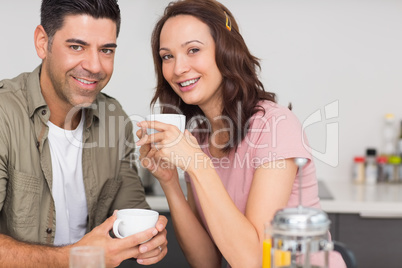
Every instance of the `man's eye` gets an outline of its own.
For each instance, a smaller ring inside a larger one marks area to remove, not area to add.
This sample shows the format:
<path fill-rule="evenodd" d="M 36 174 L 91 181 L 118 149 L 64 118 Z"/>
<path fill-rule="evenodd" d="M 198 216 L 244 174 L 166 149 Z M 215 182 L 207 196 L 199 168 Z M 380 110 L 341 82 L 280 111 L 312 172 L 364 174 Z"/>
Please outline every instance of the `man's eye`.
<path fill-rule="evenodd" d="M 81 51 L 82 50 L 82 46 L 78 45 L 72 45 L 70 46 L 73 50 L 77 51 Z"/>
<path fill-rule="evenodd" d="M 114 53 L 114 50 L 110 49 L 101 49 L 101 52 L 106 54 L 110 54 Z"/>

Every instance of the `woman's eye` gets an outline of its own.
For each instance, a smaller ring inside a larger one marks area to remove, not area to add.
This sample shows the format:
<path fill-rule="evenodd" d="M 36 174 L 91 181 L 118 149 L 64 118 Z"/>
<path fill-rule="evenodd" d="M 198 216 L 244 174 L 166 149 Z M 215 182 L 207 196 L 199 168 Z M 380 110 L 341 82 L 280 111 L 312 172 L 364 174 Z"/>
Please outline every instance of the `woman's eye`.
<path fill-rule="evenodd" d="M 162 60 L 167 60 L 172 58 L 172 55 L 169 54 L 161 56 Z"/>
<path fill-rule="evenodd" d="M 83 49 L 82 46 L 78 45 L 72 45 L 70 46 L 73 50 L 77 51 L 81 51 Z"/>
<path fill-rule="evenodd" d="M 193 48 L 189 50 L 189 54 L 194 54 L 198 52 L 200 50 L 197 48 Z"/>

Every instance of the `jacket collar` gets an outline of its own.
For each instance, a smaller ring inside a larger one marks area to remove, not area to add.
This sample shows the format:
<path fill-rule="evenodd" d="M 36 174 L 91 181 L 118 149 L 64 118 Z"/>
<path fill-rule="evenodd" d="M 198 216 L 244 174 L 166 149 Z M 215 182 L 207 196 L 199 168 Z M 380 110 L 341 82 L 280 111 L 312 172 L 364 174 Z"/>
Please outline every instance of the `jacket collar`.
<path fill-rule="evenodd" d="M 40 81 L 39 76 L 40 78 L 41 65 L 39 65 L 33 72 L 29 74 L 26 85 L 27 91 L 28 108 L 29 116 L 32 117 L 37 109 L 47 105 L 43 96 L 41 92 Z"/>

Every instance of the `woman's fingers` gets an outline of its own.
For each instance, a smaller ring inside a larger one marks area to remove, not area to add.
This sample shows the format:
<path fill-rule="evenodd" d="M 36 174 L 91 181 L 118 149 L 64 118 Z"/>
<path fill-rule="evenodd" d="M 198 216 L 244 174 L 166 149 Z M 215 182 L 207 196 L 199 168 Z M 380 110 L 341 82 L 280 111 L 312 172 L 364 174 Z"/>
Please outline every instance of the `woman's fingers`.
<path fill-rule="evenodd" d="M 173 125 L 163 123 L 156 121 L 143 121 L 136 124 L 141 127 L 143 133 L 147 133 L 146 129 L 148 128 L 156 130 L 157 132 L 147 135 L 149 139 L 142 138 L 137 142 L 137 146 L 141 146 L 147 143 L 161 143 L 165 144 L 167 143 L 171 143 L 180 139 L 183 135 L 177 127 Z M 142 134 L 137 132 L 137 136 Z"/>
<path fill-rule="evenodd" d="M 143 122 L 138 122 L 137 124 L 140 128 L 136 133 L 137 137 L 140 138 L 139 140 L 136 144 L 137 146 L 141 146 L 141 145 L 145 144 L 148 138 L 147 131 L 147 124 L 144 120 Z"/>
<path fill-rule="evenodd" d="M 148 145 L 152 146 L 153 144 L 158 143 L 162 141 L 163 141 L 164 133 L 165 132 L 156 132 L 158 133 L 150 134 L 151 135 L 145 134 L 136 144 L 137 146 L 141 146 Z"/>

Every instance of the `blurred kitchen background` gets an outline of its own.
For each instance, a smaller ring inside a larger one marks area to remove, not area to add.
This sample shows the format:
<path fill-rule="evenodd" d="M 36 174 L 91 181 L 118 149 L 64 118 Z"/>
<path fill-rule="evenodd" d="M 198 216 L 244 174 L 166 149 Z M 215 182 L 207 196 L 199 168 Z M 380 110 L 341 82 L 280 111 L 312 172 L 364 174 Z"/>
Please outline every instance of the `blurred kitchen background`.
<path fill-rule="evenodd" d="M 233 13 L 239 23 L 241 32 L 252 53 L 261 59 L 261 77 L 266 89 L 277 94 L 279 103 L 283 105 L 293 104 L 293 110 L 303 124 L 316 162 L 322 208 L 330 216 L 332 238 L 345 243 L 355 254 L 360 268 L 401 267 L 402 257 L 400 246 L 402 239 L 402 184 L 378 184 L 372 185 L 351 183 L 355 156 L 366 156 L 366 148 L 375 149 L 377 154 L 384 153 L 384 134 L 386 114 L 393 114 L 392 141 L 396 150 L 396 138 L 399 134 L 402 110 L 402 0 L 221 0 Z M 150 37 L 154 24 L 170 0 L 119 0 L 122 16 L 122 23 L 115 63 L 115 70 L 112 79 L 104 91 L 119 100 L 133 121 L 138 121 L 150 113 L 149 103 L 153 94 L 155 80 L 150 45 Z M 13 77 L 22 72 L 30 72 L 41 63 L 35 52 L 33 41 L 34 28 L 39 24 L 40 0 L 24 0 L 12 1 L 0 0 L 0 52 L 0 79 Z M 168 227 L 169 254 L 157 267 L 188 267 L 175 239 L 170 220 Z M 147 196 L 151 207 L 170 218 L 168 206 L 164 197 Z M 136 263 L 127 261 L 122 267 L 131 267 Z"/>
<path fill-rule="evenodd" d="M 316 159 L 318 177 L 323 180 L 349 180 L 354 156 L 364 155 L 367 147 L 375 147 L 380 153 L 382 144 L 384 115 L 392 112 L 395 116 L 396 130 L 399 134 L 399 122 L 402 117 L 401 105 L 402 101 L 402 1 L 394 0 L 222 0 L 237 18 L 242 33 L 252 53 L 261 59 L 262 66 L 261 77 L 267 91 L 277 92 L 279 104 L 287 105 L 291 101 L 295 113 L 305 125 L 305 129 Z M 115 63 L 115 70 L 111 81 L 104 91 L 117 98 L 134 121 L 150 112 L 149 105 L 155 82 L 150 46 L 150 36 L 154 24 L 170 0 L 119 0 L 122 14 L 122 23 Z M 24 71 L 32 71 L 40 62 L 33 45 L 33 31 L 39 23 L 40 0 L 24 0 L 12 1 L 0 0 L 1 57 L 0 79 L 13 77 Z"/>

